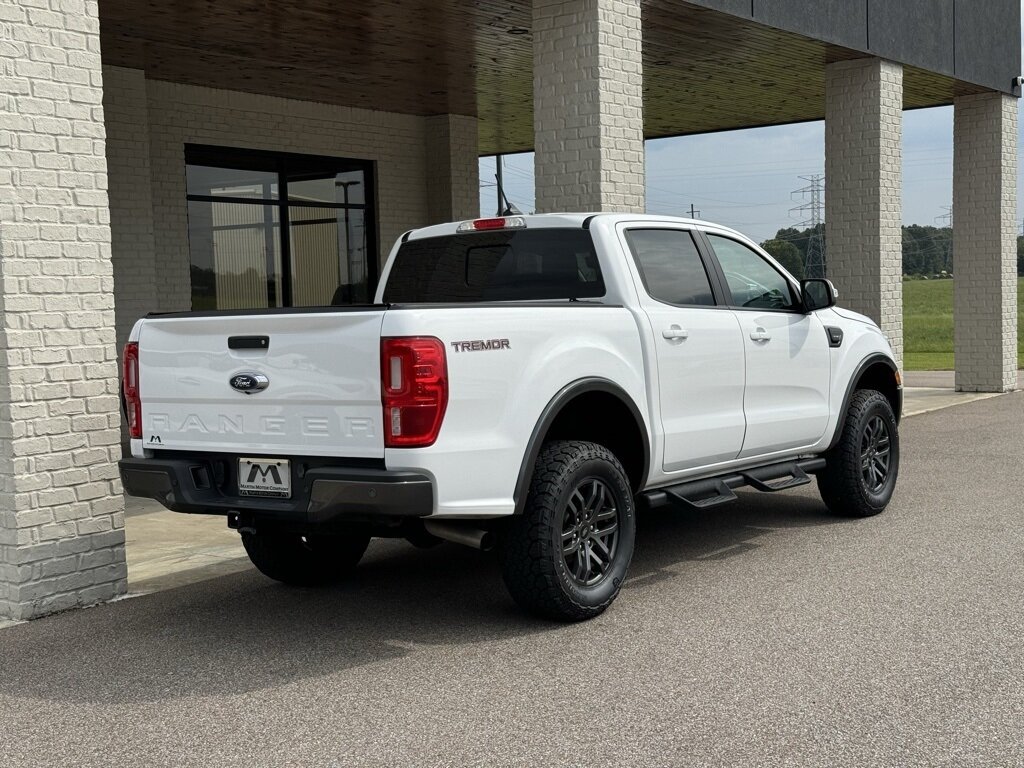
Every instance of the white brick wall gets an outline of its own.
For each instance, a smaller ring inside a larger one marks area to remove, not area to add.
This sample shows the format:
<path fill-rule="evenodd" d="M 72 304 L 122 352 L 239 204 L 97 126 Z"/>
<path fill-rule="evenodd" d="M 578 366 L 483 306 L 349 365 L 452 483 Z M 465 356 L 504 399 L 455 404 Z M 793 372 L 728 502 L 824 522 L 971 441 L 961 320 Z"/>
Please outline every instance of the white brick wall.
<path fill-rule="evenodd" d="M 961 391 L 1007 392 L 1017 386 L 1017 277 L 1016 260 L 1018 99 L 995 93 L 956 97 L 954 125 L 954 225 L 953 240 L 954 262 L 954 303 L 956 388 Z"/>
<path fill-rule="evenodd" d="M 426 180 L 429 223 L 441 223 L 454 220 L 479 218 L 479 156 L 477 122 L 475 117 L 447 114 L 428 117 L 425 123 Z"/>
<path fill-rule="evenodd" d="M 640 0 L 533 0 L 534 105 L 536 204 L 538 212 L 573 211 L 644 211 L 645 201 Z"/>
<path fill-rule="evenodd" d="M 22 619 L 110 598 L 126 590 L 122 497 L 115 464 L 120 454 L 112 279 L 97 1 L 69 0 L 44 4 L 0 0 L 0 68 L 5 82 L 0 97 L 0 317 L 0 615 Z"/>
<path fill-rule="evenodd" d="M 859 59 L 826 65 L 826 247 L 827 275 L 838 288 L 842 305 L 875 319 L 889 340 L 898 362 L 902 365 L 903 347 L 902 290 L 902 129 L 903 73 L 901 65 L 878 59 Z"/>
<path fill-rule="evenodd" d="M 150 152 L 146 82 L 142 71 L 104 66 L 104 109 L 107 138 L 107 152 L 117 339 L 119 350 L 126 341 L 135 321 L 156 307 L 158 294 L 156 276 L 153 229 L 152 186 L 150 171 Z"/>

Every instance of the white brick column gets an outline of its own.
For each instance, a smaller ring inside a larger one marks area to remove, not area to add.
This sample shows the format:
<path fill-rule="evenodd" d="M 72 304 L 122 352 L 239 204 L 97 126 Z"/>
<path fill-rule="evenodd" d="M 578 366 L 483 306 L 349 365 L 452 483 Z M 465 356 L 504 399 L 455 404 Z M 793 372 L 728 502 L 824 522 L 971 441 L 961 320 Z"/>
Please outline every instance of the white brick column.
<path fill-rule="evenodd" d="M 113 268 L 118 349 L 124 345 L 136 320 L 159 307 L 153 228 L 152 186 L 146 82 L 143 70 L 104 66 L 103 71 L 103 105 L 106 133 L 106 154 L 109 184 L 109 201 L 111 232 L 111 252 Z"/>
<path fill-rule="evenodd" d="M 108 599 L 126 591 L 122 495 L 115 465 L 120 453 L 115 341 L 97 1 L 65 0 L 40 9 L 15 0 L 0 0 L 0 67 L 5 79 L 0 101 L 0 341 L 0 615 L 23 619 Z"/>
<path fill-rule="evenodd" d="M 903 74 L 901 65 L 873 58 L 827 64 L 826 68 L 826 130 L 825 134 L 826 216 L 826 273 L 839 290 L 842 305 L 873 318 L 885 333 L 901 366 L 903 350 L 902 286 L 902 132 Z"/>
<path fill-rule="evenodd" d="M 1018 99 L 998 93 L 986 93 L 955 98 L 953 211 L 954 303 L 956 389 L 962 391 L 1004 392 L 1017 386 L 1017 279 L 1016 256 L 1017 178 L 1017 143 Z"/>
<path fill-rule="evenodd" d="M 427 117 L 425 130 L 426 170 L 426 189 L 429 224 L 479 218 L 479 159 L 477 117 L 446 114 Z"/>
<path fill-rule="evenodd" d="M 578 211 L 644 211 L 645 201 L 642 72 L 641 0 L 533 0 L 535 175 L 537 212 Z"/>

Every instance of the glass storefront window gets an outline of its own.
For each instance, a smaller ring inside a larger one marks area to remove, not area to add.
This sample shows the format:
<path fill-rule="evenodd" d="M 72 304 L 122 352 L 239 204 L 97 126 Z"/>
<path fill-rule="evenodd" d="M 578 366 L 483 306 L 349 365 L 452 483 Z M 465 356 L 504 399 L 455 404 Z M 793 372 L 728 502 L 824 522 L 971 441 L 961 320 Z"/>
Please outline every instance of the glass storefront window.
<path fill-rule="evenodd" d="M 189 146 L 185 149 L 193 309 L 231 309 L 363 303 L 371 302 L 376 278 L 376 266 L 372 211 L 365 201 L 372 200 L 372 165 L 361 161 Z"/>

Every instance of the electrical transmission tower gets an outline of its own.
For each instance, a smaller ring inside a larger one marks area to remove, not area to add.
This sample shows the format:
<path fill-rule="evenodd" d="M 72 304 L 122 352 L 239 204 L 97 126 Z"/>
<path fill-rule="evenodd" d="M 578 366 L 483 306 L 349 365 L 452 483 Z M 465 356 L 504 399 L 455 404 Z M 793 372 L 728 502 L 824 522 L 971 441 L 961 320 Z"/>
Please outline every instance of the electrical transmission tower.
<path fill-rule="evenodd" d="M 808 184 L 792 193 L 792 197 L 807 201 L 789 210 L 791 214 L 802 214 L 807 217 L 797 225 L 811 230 L 805 260 L 805 278 L 824 278 L 826 274 L 826 263 L 825 244 L 823 236 L 824 188 L 824 175 L 818 174 L 809 176 L 801 176 Z"/>

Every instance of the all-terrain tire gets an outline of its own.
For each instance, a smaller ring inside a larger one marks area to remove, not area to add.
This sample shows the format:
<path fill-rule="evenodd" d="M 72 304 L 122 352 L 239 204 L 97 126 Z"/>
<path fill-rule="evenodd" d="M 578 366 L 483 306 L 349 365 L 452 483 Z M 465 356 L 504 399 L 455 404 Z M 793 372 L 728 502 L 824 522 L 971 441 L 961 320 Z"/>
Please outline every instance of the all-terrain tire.
<path fill-rule="evenodd" d="M 543 447 L 535 463 L 524 514 L 509 519 L 497 542 L 504 581 L 514 600 L 527 611 L 546 618 L 563 621 L 580 621 L 598 616 L 614 601 L 626 576 L 633 553 L 635 534 L 635 510 L 632 490 L 621 464 L 607 447 L 584 441 L 551 441 Z"/>
<path fill-rule="evenodd" d="M 371 536 L 355 532 L 339 536 L 302 536 L 295 533 L 243 531 L 241 535 L 244 547 L 251 561 L 259 571 L 270 578 L 294 586 L 316 586 L 337 582 L 353 570 L 364 554 Z"/>
<path fill-rule="evenodd" d="M 852 517 L 866 517 L 880 514 L 889 503 L 895 489 L 899 467 L 899 438 L 896 420 L 890 402 L 880 391 L 864 389 L 856 391 L 851 399 L 838 443 L 826 454 L 826 468 L 817 475 L 820 496 L 834 514 Z"/>

